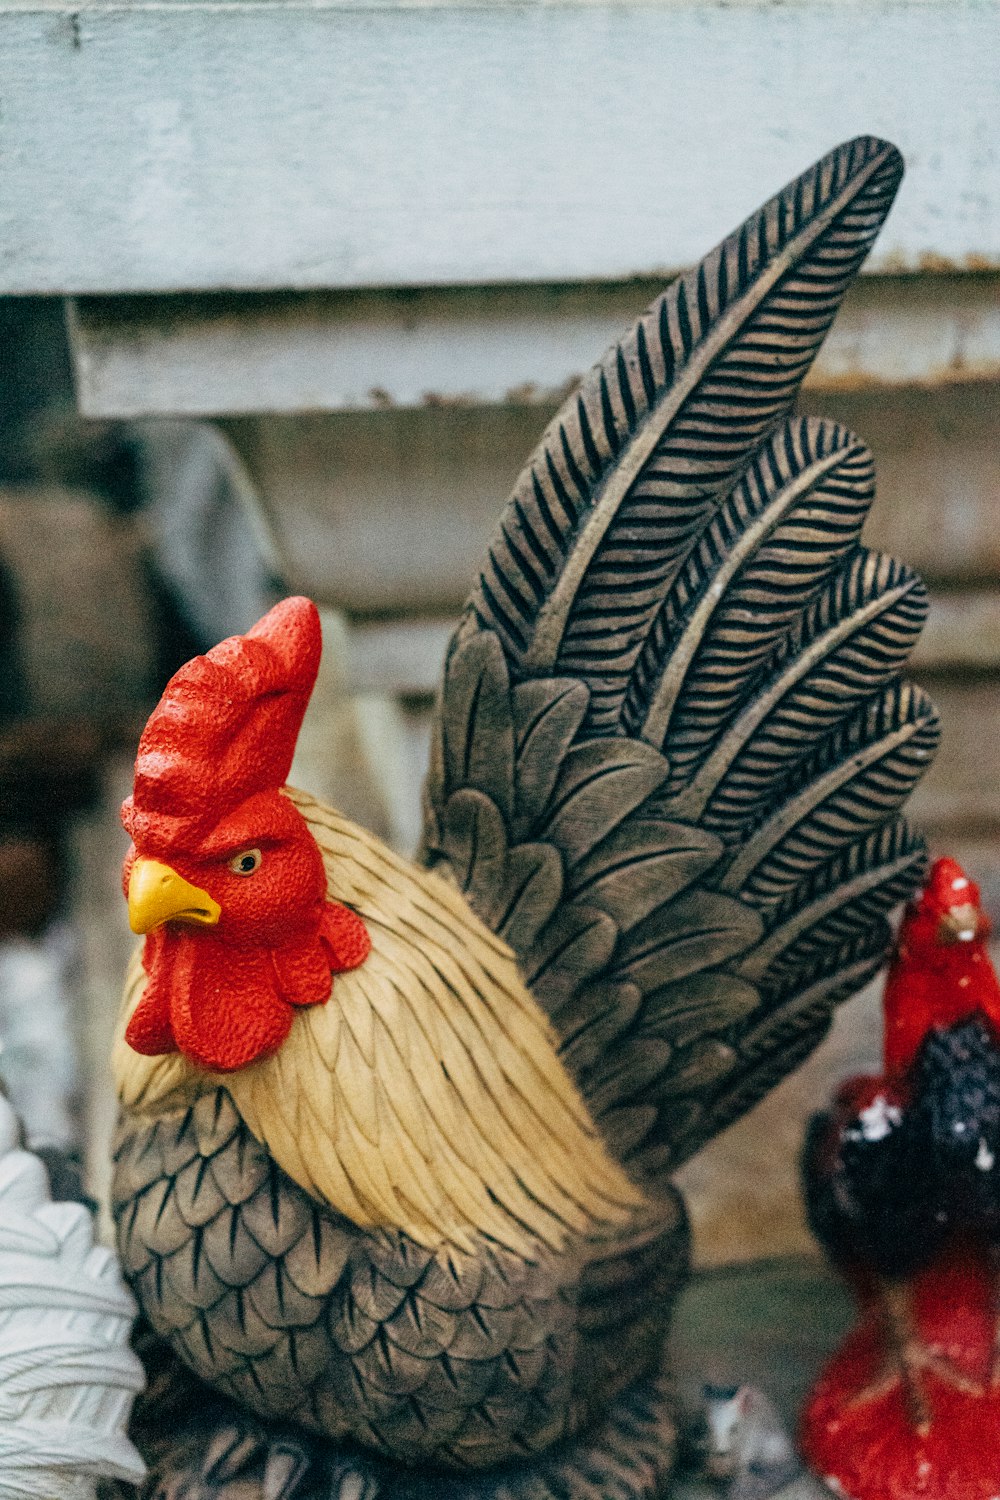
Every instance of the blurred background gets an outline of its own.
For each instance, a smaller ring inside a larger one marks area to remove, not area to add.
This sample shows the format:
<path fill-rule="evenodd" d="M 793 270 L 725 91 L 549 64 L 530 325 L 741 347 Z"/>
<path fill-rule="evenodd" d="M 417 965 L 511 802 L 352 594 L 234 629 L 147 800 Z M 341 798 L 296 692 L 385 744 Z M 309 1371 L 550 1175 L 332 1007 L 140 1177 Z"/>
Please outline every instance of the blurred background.
<path fill-rule="evenodd" d="M 837 140 L 870 130 L 897 141 L 909 165 L 897 205 L 808 382 L 802 407 L 849 424 L 875 451 L 880 491 L 867 536 L 923 571 L 934 606 L 912 670 L 942 711 L 943 746 L 912 807 L 934 850 L 963 860 L 1000 921 L 1000 164 L 997 0 L 488 4 L 119 4 L 0 0 L 0 1070 L 36 1144 L 80 1145 L 92 1192 L 102 1193 L 113 1108 L 105 1060 L 130 940 L 117 878 L 126 843 L 117 820 L 141 726 L 169 673 L 190 655 L 249 625 L 282 593 L 307 591 L 323 605 L 326 654 L 293 776 L 407 851 L 416 843 L 430 712 L 445 643 L 509 487 L 560 397 L 667 280 Z M 876 1063 L 880 1043 L 875 992 L 849 1002 L 815 1059 L 683 1170 L 703 1265 L 810 1248 L 798 1201 L 795 1164 L 804 1121 L 838 1077 Z"/>

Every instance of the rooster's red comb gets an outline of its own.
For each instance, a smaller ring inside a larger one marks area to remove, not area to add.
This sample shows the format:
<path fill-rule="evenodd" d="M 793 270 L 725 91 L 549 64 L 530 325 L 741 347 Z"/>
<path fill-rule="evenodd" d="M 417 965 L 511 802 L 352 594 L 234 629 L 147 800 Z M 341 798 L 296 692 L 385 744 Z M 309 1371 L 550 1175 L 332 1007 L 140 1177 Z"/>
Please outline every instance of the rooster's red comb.
<path fill-rule="evenodd" d="M 245 636 L 231 637 L 185 665 L 171 678 L 139 741 L 133 795 L 123 806 L 123 822 L 137 845 L 155 838 L 175 843 L 196 836 L 256 793 L 282 787 L 288 775 L 301 723 L 318 672 L 322 643 L 317 607 L 307 598 L 291 597 L 274 606 Z"/>

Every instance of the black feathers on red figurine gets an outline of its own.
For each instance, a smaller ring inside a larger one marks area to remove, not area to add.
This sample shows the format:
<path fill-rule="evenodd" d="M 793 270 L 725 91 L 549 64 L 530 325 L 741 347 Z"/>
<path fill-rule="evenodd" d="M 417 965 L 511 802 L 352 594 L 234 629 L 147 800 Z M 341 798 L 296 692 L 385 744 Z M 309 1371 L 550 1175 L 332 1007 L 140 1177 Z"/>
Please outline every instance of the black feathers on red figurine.
<path fill-rule="evenodd" d="M 990 929 L 976 887 L 953 859 L 934 864 L 922 895 L 906 912 L 885 990 L 885 1070 L 881 1076 L 853 1078 L 841 1086 L 829 1112 L 813 1120 L 803 1162 L 807 1205 L 813 1229 L 858 1296 L 861 1320 L 817 1382 L 803 1416 L 803 1448 L 813 1467 L 853 1500 L 903 1500 L 922 1495 L 938 1500 L 988 1500 L 1000 1491 L 1000 987 L 985 946 Z"/>

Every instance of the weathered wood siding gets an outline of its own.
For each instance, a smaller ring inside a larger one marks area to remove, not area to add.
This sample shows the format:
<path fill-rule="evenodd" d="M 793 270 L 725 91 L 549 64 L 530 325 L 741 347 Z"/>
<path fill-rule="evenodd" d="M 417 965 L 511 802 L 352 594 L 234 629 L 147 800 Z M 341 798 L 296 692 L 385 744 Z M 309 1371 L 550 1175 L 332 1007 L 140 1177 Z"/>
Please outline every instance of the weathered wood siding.
<path fill-rule="evenodd" d="M 69 312 L 80 408 L 89 417 L 128 417 L 152 412 L 199 417 L 222 413 L 406 408 L 447 404 L 552 404 L 588 369 L 598 355 L 662 289 L 664 277 L 611 283 L 332 292 L 75 298 Z M 928 385 L 1000 378 L 1000 278 L 993 275 L 865 275 L 850 289 L 809 381 L 819 387 Z"/>
<path fill-rule="evenodd" d="M 869 130 L 896 140 L 910 161 L 912 189 L 894 212 L 874 256 L 881 269 L 1000 267 L 1000 163 L 992 146 L 1000 104 L 996 0 L 881 0 L 880 4 L 736 3 L 398 4 L 367 0 L 238 0 L 224 5 L 8 0 L 0 9 L 0 76 L 5 157 L 0 219 L 0 285 L 12 291 L 95 292 L 404 285 L 615 279 L 688 264 L 775 189 L 838 140 Z"/>

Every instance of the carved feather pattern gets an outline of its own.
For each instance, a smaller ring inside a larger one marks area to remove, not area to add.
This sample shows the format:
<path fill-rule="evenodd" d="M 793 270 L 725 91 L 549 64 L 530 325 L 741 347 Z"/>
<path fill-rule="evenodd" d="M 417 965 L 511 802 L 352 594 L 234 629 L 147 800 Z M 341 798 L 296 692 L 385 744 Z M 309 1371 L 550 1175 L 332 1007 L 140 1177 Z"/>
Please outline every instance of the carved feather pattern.
<path fill-rule="evenodd" d="M 862 137 L 832 152 L 766 204 L 696 268 L 678 279 L 607 354 L 555 417 L 518 481 L 471 602 L 478 624 L 495 631 L 519 674 L 576 675 L 592 689 L 589 717 L 594 728 L 614 728 L 632 668 L 663 599 L 693 543 L 759 443 L 786 413 L 846 290 L 876 236 L 903 171 L 898 152 L 884 142 Z"/>
<path fill-rule="evenodd" d="M 522 1256 L 484 1241 L 475 1256 L 420 1246 L 401 1233 L 366 1232 L 330 1210 L 286 1176 L 248 1129 L 224 1088 L 211 1088 L 190 1107 L 150 1120 L 124 1115 L 116 1140 L 113 1200 L 125 1270 L 156 1333 L 213 1389 L 266 1418 L 282 1418 L 387 1459 L 478 1469 L 540 1452 L 585 1419 L 591 1402 L 611 1401 L 659 1357 L 665 1308 L 678 1287 L 687 1244 L 677 1197 L 664 1198 L 642 1226 L 569 1254 Z M 662 1478 L 672 1453 L 672 1429 L 660 1394 L 656 1417 L 655 1472 Z M 554 1483 L 561 1462 L 580 1461 L 571 1446 L 552 1462 Z M 326 1449 L 327 1463 L 344 1451 L 338 1441 Z M 512 1500 L 521 1483 L 508 1475 Z"/>
<path fill-rule="evenodd" d="M 658 614 L 633 677 L 622 721 L 627 729 L 666 749 L 671 765 L 671 785 L 682 786 L 700 750 L 714 738 L 776 646 L 782 641 L 837 561 L 856 545 L 874 492 L 874 466 L 868 451 L 842 427 L 804 419 L 783 424 L 762 448 L 704 532 Z"/>
<path fill-rule="evenodd" d="M 753 1102 L 820 1039 L 835 1004 L 872 976 L 889 942 L 885 916 L 917 883 L 924 853 L 898 813 L 937 745 L 933 706 L 898 677 L 927 612 L 922 583 L 906 566 L 863 547 L 860 533 L 874 494 L 874 465 L 865 444 L 837 424 L 787 416 L 799 383 L 889 207 L 901 172 L 898 154 L 884 143 L 864 138 L 831 152 L 667 291 L 596 367 L 553 421 L 516 486 L 449 654 L 427 800 L 425 859 L 447 865 L 477 913 L 515 948 L 526 982 L 552 1018 L 587 1102 L 618 1159 L 655 1179 Z"/>
<path fill-rule="evenodd" d="M 262 1419 L 198 1381 L 148 1328 L 140 1329 L 137 1346 L 150 1377 L 148 1392 L 137 1401 L 132 1428 L 158 1480 L 157 1500 L 409 1500 L 580 1500 L 658 1500 L 671 1471 L 676 1448 L 675 1393 L 669 1378 L 654 1378 L 617 1399 L 581 1440 L 557 1445 L 553 1451 L 465 1477 L 398 1466 L 356 1449 L 332 1445 L 285 1421 Z M 102 1487 L 100 1500 L 134 1500 L 134 1487 L 119 1484 Z M 586 1323 L 589 1309 L 583 1306 L 579 1317 Z"/>
<path fill-rule="evenodd" d="M 847 718 L 798 771 L 784 803 L 760 823 L 729 864 L 722 889 L 742 892 L 759 908 L 780 902 L 806 880 L 812 869 L 854 837 L 882 822 L 901 806 L 932 755 L 938 738 L 934 709 L 924 691 L 898 681 Z"/>

